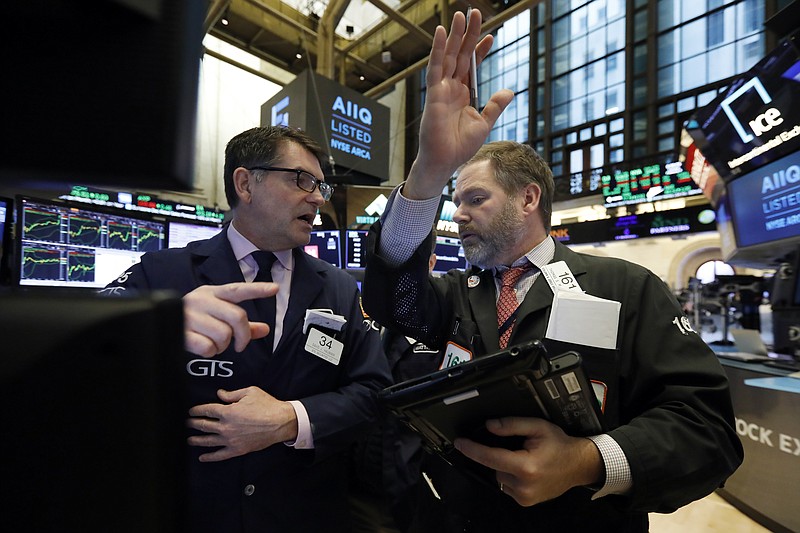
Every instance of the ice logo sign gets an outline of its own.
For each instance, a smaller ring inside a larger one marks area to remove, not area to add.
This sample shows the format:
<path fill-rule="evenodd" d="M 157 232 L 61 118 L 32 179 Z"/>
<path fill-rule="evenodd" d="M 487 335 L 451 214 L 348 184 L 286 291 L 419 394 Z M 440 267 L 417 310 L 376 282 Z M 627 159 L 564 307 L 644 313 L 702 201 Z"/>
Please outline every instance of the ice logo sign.
<path fill-rule="evenodd" d="M 752 89 L 759 95 L 763 103 L 767 104 L 771 103 L 772 98 L 761 82 L 758 77 L 754 77 L 728 97 L 721 102 L 721 107 L 744 143 L 750 143 L 755 137 L 759 137 L 770 130 L 774 127 L 779 125 L 784 122 L 779 110 L 775 108 L 769 108 L 764 113 L 760 114 L 748 122 L 752 134 L 747 131 L 733 110 L 731 104 L 747 92 Z"/>

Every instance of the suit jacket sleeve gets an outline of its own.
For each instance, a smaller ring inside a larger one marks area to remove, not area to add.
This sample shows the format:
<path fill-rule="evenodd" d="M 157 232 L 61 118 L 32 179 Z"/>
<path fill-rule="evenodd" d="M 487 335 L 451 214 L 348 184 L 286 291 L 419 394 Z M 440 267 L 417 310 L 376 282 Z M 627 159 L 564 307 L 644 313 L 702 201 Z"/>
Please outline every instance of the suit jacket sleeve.
<path fill-rule="evenodd" d="M 717 358 L 701 338 L 690 327 L 669 288 L 653 274 L 641 268 L 630 268 L 627 274 L 627 287 L 620 324 L 624 329 L 620 337 L 619 388 L 619 426 L 608 432 L 623 448 L 630 465 L 634 483 L 629 502 L 631 507 L 647 511 L 670 512 L 715 490 L 741 463 L 743 450 L 733 425 L 734 419 L 727 378 Z"/>
<path fill-rule="evenodd" d="M 343 304 L 342 309 L 347 309 L 347 330 L 342 340 L 345 352 L 340 362 L 341 368 L 337 389 L 300 398 L 308 413 L 315 444 L 315 461 L 339 451 L 353 441 L 377 419 L 378 412 L 376 395 L 378 391 L 392 384 L 392 380 L 387 361 L 381 344 L 379 332 L 372 321 L 365 319 L 354 282 L 351 278 L 352 288 L 344 287 L 329 288 L 337 291 L 336 299 Z"/>
<path fill-rule="evenodd" d="M 445 341 L 442 332 L 448 317 L 452 315 L 451 306 L 448 297 L 449 289 L 447 283 L 440 283 L 430 275 L 428 268 L 431 246 L 432 232 L 404 265 L 393 267 L 377 253 L 382 228 L 380 220 L 371 227 L 367 243 L 367 266 L 362 286 L 364 307 L 368 314 L 384 327 L 416 339 L 433 348 L 440 348 Z"/>

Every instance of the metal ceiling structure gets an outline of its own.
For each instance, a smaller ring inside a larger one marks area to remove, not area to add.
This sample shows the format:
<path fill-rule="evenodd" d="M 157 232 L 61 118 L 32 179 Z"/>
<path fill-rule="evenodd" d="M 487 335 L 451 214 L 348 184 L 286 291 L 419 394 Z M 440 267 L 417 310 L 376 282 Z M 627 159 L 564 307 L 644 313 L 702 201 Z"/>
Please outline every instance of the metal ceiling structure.
<path fill-rule="evenodd" d="M 248 52 L 261 59 L 295 74 L 311 68 L 320 74 L 368 96 L 377 97 L 389 90 L 398 82 L 425 66 L 435 28 L 439 23 L 448 28 L 453 13 L 457 10 L 465 11 L 469 5 L 480 10 L 484 18 L 483 32 L 490 32 L 515 15 L 537 4 L 541 0 L 405 0 L 394 10 L 380 0 L 357 0 L 372 4 L 385 14 L 382 18 L 359 35 L 345 38 L 334 32 L 351 0 L 328 0 L 323 13 L 307 15 L 280 0 L 209 0 L 205 26 L 206 33 Z"/>

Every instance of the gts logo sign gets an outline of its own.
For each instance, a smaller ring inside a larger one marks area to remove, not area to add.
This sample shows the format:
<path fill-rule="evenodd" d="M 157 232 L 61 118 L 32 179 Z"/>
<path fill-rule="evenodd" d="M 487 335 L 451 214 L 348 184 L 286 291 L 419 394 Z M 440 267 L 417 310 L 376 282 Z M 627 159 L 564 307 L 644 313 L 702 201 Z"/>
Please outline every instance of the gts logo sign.
<path fill-rule="evenodd" d="M 221 377 L 225 378 L 233 376 L 233 361 L 224 361 L 212 359 L 193 359 L 187 363 L 186 370 L 190 375 L 200 377 Z"/>

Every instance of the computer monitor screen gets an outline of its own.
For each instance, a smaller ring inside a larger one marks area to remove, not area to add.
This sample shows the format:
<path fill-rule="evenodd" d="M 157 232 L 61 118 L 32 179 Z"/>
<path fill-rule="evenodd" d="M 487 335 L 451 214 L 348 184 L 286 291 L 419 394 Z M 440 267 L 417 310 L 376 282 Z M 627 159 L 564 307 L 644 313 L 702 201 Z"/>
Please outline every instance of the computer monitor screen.
<path fill-rule="evenodd" d="M 453 237 L 459 237 L 458 224 L 453 220 L 457 207 L 449 195 L 442 195 L 439 206 L 438 214 L 436 218 L 435 228 L 438 235 Z"/>
<path fill-rule="evenodd" d="M 15 288 L 0 293 L 0 337 L 3 341 L 0 382 L 8 409 L 4 416 L 14 438 L 0 438 L 0 453 L 7 458 L 0 466 L 0 508 L 7 531 L 54 531 L 186 532 L 183 497 L 187 493 L 185 427 L 187 408 L 184 359 L 175 355 L 183 353 L 183 326 L 182 299 L 162 293 L 133 297 L 103 297 L 91 291 L 60 288 Z"/>
<path fill-rule="evenodd" d="M 796 199 L 799 189 L 797 182 L 800 177 L 800 150 L 768 164 L 754 171 L 738 176 L 727 183 L 717 207 L 719 229 L 722 241 L 723 259 L 730 264 L 761 268 L 781 262 L 785 256 L 795 251 L 800 244 L 800 212 Z"/>
<path fill-rule="evenodd" d="M 191 242 L 210 238 L 218 234 L 222 228 L 216 225 L 207 225 L 192 223 L 174 221 L 170 220 L 167 227 L 167 238 L 166 242 L 168 248 L 180 248 L 185 246 Z"/>
<path fill-rule="evenodd" d="M 5 285 L 9 283 L 10 278 L 9 267 L 10 267 L 9 260 L 11 246 L 10 239 L 10 231 L 12 219 L 12 200 L 8 198 L 0 197 L 0 285 Z"/>
<path fill-rule="evenodd" d="M 437 259 L 434 267 L 433 272 L 442 274 L 454 268 L 463 270 L 467 268 L 467 262 L 464 253 L 463 247 L 459 238 L 437 235 L 436 239 L 435 252 Z"/>
<path fill-rule="evenodd" d="M 95 288 L 104 287 L 133 264 L 137 263 L 144 252 L 160 250 L 165 247 L 165 235 L 166 223 L 99 211 L 82 205 L 76 206 L 60 201 L 19 197 L 16 235 L 18 278 L 20 286 L 53 286 Z"/>
<path fill-rule="evenodd" d="M 339 230 L 318 230 L 311 232 L 310 242 L 304 248 L 306 253 L 329 263 L 338 268 L 342 268 L 341 234 Z"/>
<path fill-rule="evenodd" d="M 346 257 L 345 268 L 351 270 L 363 270 L 366 265 L 366 241 L 369 230 L 345 230 L 346 244 Z"/>

